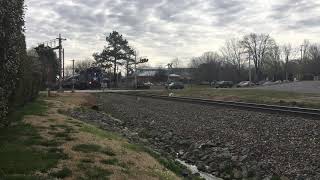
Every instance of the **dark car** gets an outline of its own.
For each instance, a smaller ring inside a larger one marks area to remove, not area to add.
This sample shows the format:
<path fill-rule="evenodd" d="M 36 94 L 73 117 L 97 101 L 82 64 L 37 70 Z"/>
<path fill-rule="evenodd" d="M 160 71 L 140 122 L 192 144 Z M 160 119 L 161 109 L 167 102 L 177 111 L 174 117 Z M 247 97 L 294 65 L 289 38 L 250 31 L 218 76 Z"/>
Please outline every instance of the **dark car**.
<path fill-rule="evenodd" d="M 138 81 L 137 85 L 137 89 L 150 89 L 150 85 L 147 83 L 139 83 Z"/>
<path fill-rule="evenodd" d="M 217 88 L 230 88 L 234 86 L 232 85 L 234 85 L 232 81 L 220 81 L 216 83 L 215 86 Z"/>
<path fill-rule="evenodd" d="M 172 89 L 184 89 L 184 84 L 181 82 L 170 82 L 172 83 L 168 84 L 167 88 Z"/>
<path fill-rule="evenodd" d="M 211 87 L 215 87 L 216 83 L 218 82 L 214 80 L 215 81 L 211 81 L 210 85 Z"/>
<path fill-rule="evenodd" d="M 198 84 L 201 85 L 210 85 L 210 82 L 208 81 L 202 81 Z"/>

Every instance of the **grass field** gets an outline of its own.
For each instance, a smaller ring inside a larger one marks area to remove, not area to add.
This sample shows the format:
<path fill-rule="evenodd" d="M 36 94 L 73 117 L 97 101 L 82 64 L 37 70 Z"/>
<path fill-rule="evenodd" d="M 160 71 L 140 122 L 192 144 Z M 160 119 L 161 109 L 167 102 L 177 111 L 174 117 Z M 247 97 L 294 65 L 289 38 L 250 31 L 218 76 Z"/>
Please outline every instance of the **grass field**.
<path fill-rule="evenodd" d="M 155 156 L 150 152 L 134 149 L 135 145 L 130 143 L 118 134 L 102 130 L 92 125 L 82 122 L 59 113 L 64 110 L 82 105 L 89 104 L 88 99 L 93 97 L 89 95 L 80 94 L 73 96 L 61 96 L 46 98 L 43 97 L 39 100 L 28 104 L 24 107 L 12 113 L 9 117 L 12 122 L 10 126 L 0 130 L 0 179 L 18 180 L 77 179 L 168 179 L 182 179 L 175 172 L 174 166 L 161 158 Z"/>
<path fill-rule="evenodd" d="M 199 86 L 194 86 L 192 87 L 188 87 L 183 90 L 163 91 L 159 93 L 163 94 L 167 94 L 171 92 L 177 96 L 198 97 L 211 99 L 218 100 L 235 101 L 250 102 L 258 103 L 273 104 L 291 106 L 305 107 L 316 108 L 320 108 L 320 94 L 306 94 L 290 92 L 279 91 L 269 90 L 253 89 L 249 88 L 244 89 L 238 88 L 222 88 L 218 89 L 214 88 Z"/>

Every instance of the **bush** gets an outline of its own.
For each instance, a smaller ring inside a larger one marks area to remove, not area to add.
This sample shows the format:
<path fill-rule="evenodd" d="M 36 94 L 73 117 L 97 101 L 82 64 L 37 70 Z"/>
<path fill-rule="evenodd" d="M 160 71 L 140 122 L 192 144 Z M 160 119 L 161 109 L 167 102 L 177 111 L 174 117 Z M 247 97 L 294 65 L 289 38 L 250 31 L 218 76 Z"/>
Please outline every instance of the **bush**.
<path fill-rule="evenodd" d="M 18 77 L 19 68 L 26 54 L 26 49 L 24 33 L 24 0 L 14 0 L 12 1 L 0 1 L 0 65 L 0 96 L 1 94 L 0 103 L 0 124 L 8 113 L 8 103 L 11 96 L 15 87 Z"/>
<path fill-rule="evenodd" d="M 33 100 L 37 95 L 42 85 L 43 69 L 39 57 L 27 56 L 24 32 L 24 0 L 13 0 L 11 1 L 0 1 L 0 127 L 9 123 L 5 119 L 9 111 L 15 109 L 15 107 L 23 105 L 27 102 Z"/>

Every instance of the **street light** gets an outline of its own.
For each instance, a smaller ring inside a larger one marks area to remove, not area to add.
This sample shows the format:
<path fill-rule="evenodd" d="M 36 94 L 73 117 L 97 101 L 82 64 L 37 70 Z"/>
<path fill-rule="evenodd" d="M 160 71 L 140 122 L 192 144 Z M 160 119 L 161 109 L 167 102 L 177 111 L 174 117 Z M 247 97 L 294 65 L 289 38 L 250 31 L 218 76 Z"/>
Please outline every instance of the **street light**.
<path fill-rule="evenodd" d="M 134 76 L 135 80 L 134 78 L 135 84 L 135 89 L 137 89 L 137 64 L 144 63 L 148 62 L 150 60 L 148 59 L 144 57 L 145 58 L 140 58 L 138 62 L 137 61 L 137 53 L 138 52 L 134 51 L 135 58 L 135 62 L 133 63 L 134 65 L 134 70 L 135 68 L 134 72 L 135 70 Z M 129 64 L 127 65 L 131 65 L 133 64 Z"/>

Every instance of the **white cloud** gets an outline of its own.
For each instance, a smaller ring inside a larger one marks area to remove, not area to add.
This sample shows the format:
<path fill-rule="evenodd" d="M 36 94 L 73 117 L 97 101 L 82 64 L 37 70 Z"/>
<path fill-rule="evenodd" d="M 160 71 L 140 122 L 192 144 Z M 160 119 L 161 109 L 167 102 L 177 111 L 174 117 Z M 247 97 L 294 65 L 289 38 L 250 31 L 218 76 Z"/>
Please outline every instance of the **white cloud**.
<path fill-rule="evenodd" d="M 250 32 L 263 33 L 269 33 L 280 43 L 292 42 L 296 46 L 305 39 L 316 41 L 320 40 L 319 32 L 320 28 L 318 21 L 320 14 L 320 4 L 315 0 L 271 0 L 267 1 L 263 0 L 153 0 L 67 0 L 26 0 L 27 9 L 26 18 L 26 34 L 28 48 L 41 42 L 53 39 L 60 33 L 68 39 L 64 44 L 66 51 L 66 59 L 82 59 L 91 56 L 93 52 L 100 51 L 105 44 L 105 36 L 113 30 L 120 32 L 139 50 L 140 54 L 148 57 L 153 65 L 165 64 L 175 57 L 186 58 L 199 55 L 205 51 L 218 50 L 227 38 L 240 37 Z"/>

